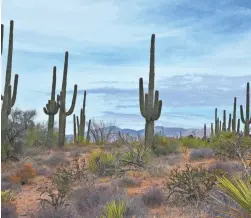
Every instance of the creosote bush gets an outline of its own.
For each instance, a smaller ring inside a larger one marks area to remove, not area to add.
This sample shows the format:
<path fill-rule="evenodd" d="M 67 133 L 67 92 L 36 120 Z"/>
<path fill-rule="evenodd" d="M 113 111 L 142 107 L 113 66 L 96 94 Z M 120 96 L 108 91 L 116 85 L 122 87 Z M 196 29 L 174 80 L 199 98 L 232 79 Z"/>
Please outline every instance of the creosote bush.
<path fill-rule="evenodd" d="M 188 148 L 202 148 L 209 147 L 209 143 L 208 145 L 207 141 L 196 138 L 182 137 L 180 140 L 183 145 Z"/>
<path fill-rule="evenodd" d="M 145 204 L 145 205 L 150 206 L 157 206 L 161 205 L 164 201 L 164 195 L 161 189 L 160 188 L 152 187 L 146 191 L 143 195 L 142 198 Z"/>
<path fill-rule="evenodd" d="M 155 144 L 155 148 L 154 153 L 158 156 L 173 154 L 179 153 L 181 150 L 181 144 L 179 140 L 174 139 L 170 139 L 166 138 L 166 142 L 165 144 L 161 143 L 163 144 Z"/>
<path fill-rule="evenodd" d="M 190 153 L 190 160 L 208 159 L 212 158 L 214 154 L 214 153 L 213 149 L 209 148 L 199 148 L 197 149 L 192 149 L 192 151 Z"/>

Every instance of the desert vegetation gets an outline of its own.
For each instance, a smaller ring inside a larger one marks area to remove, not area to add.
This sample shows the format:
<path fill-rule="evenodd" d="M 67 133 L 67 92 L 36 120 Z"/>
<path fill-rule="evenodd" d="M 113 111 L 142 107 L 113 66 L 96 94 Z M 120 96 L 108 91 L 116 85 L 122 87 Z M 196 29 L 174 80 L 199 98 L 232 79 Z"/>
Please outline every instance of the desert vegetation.
<path fill-rule="evenodd" d="M 2 217 L 57 218 L 69 217 L 67 218 L 82 217 L 95 218 L 186 217 L 251 217 L 250 156 L 251 142 L 249 126 L 251 122 L 250 107 L 250 90 L 248 81 L 246 91 L 246 111 L 240 104 L 240 119 L 236 114 L 237 101 L 234 97 L 233 114 L 229 114 L 229 119 L 227 124 L 226 110 L 223 111 L 223 121 L 219 119 L 217 107 L 215 111 L 215 121 L 211 125 L 211 133 L 209 138 L 206 133 L 206 125 L 204 125 L 204 137 L 200 139 L 193 136 L 176 138 L 167 137 L 163 134 L 154 134 L 154 121 L 161 119 L 161 111 L 163 102 L 159 99 L 159 91 L 154 91 L 155 34 L 151 36 L 150 57 L 150 65 L 148 93 L 144 93 L 142 77 L 139 81 L 139 110 L 145 121 L 145 132 L 144 137 L 136 137 L 117 131 L 113 124 L 86 118 L 86 100 L 88 92 L 84 91 L 84 97 L 79 116 L 74 114 L 78 88 L 75 84 L 70 108 L 66 110 L 66 95 L 68 67 L 68 50 L 65 54 L 62 87 L 56 98 L 56 66 L 53 67 L 51 98 L 43 109 L 48 118 L 47 123 L 35 123 L 36 111 L 32 109 L 24 111 L 15 106 L 15 101 L 18 97 L 18 75 L 15 75 L 13 90 L 11 84 L 14 29 L 14 22 L 10 21 L 10 27 L 7 66 L 5 80 L 4 92 L 1 96 L 2 103 L 1 126 L 1 163 L 1 211 Z M 73 119 L 73 140 L 69 142 L 65 140 L 65 133 L 66 121 L 71 115 Z M 1 46 L 3 43 L 3 36 L 4 27 L 2 23 Z M 244 123 L 244 131 L 240 127 L 240 122 Z M 58 113 L 58 125 L 55 117 Z"/>

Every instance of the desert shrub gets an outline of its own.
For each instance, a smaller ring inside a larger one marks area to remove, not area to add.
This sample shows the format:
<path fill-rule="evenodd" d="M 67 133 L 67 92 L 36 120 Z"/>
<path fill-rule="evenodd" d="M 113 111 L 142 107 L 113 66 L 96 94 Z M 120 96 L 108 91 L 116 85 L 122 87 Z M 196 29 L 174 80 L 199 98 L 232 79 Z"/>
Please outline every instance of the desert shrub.
<path fill-rule="evenodd" d="M 122 187 L 134 187 L 139 185 L 140 184 L 140 180 L 126 176 L 125 176 L 119 180 L 119 184 L 118 185 Z"/>
<path fill-rule="evenodd" d="M 36 172 L 35 168 L 33 168 L 32 164 L 27 163 L 25 164 L 14 172 L 14 174 L 10 176 L 10 178 L 11 182 L 16 183 L 27 184 L 29 179 L 31 179 L 35 177 L 36 176 Z"/>
<path fill-rule="evenodd" d="M 6 160 L 18 158 L 17 157 L 18 154 L 22 153 L 23 148 L 25 140 L 25 135 L 28 129 L 34 126 L 34 120 L 36 116 L 36 112 L 35 110 L 31 110 L 23 111 L 17 108 L 13 109 L 12 109 L 10 114 L 9 119 L 8 129 L 3 129 L 1 130 L 2 134 L 2 144 L 1 148 L 2 160 L 6 161 Z"/>
<path fill-rule="evenodd" d="M 91 121 L 90 130 L 90 134 L 96 145 L 103 145 L 108 143 L 112 140 L 115 133 L 115 127 L 113 123 L 106 123 L 103 121 L 97 121 L 93 120 Z"/>
<path fill-rule="evenodd" d="M 96 149 L 92 151 L 87 159 L 87 169 L 94 173 L 98 174 L 99 175 L 104 175 L 109 174 L 109 169 L 114 168 L 114 164 L 115 158 L 111 153 L 104 152 L 104 151 L 100 149 Z"/>
<path fill-rule="evenodd" d="M 237 171 L 237 172 L 243 170 L 243 166 L 241 164 L 237 163 L 233 163 L 228 161 L 228 162 L 217 161 L 217 162 L 213 164 L 208 167 L 208 172 L 211 173 L 212 173 L 218 170 L 218 171 L 221 170 L 222 172 L 222 174 L 224 174 L 223 172 L 227 173 L 229 176 L 233 174 L 233 173 Z"/>
<path fill-rule="evenodd" d="M 155 134 L 154 139 L 154 145 L 163 145 L 161 146 L 165 145 L 168 145 L 168 141 L 166 137 L 159 134 Z"/>
<path fill-rule="evenodd" d="M 214 153 L 213 149 L 209 148 L 200 148 L 198 149 L 192 149 L 192 151 L 190 153 L 190 160 L 206 159 L 209 159 L 213 157 Z"/>
<path fill-rule="evenodd" d="M 153 187 L 149 189 L 143 194 L 142 198 L 144 203 L 148 206 L 158 206 L 162 204 L 164 200 L 164 195 L 161 189 L 159 188 Z"/>
<path fill-rule="evenodd" d="M 56 153 L 54 154 L 46 160 L 43 161 L 43 164 L 53 167 L 54 167 L 60 164 L 61 163 L 65 163 L 69 161 L 66 158 L 65 154 L 62 152 L 58 152 L 60 153 Z"/>
<path fill-rule="evenodd" d="M 147 209 L 141 199 L 135 198 L 130 198 L 129 200 L 125 193 L 124 189 L 120 188 L 115 184 L 112 183 L 111 185 L 101 186 L 94 186 L 90 188 L 81 188 L 74 191 L 71 198 L 75 205 L 77 210 L 82 217 L 94 218 L 99 217 L 102 215 L 103 210 L 107 204 L 113 201 L 119 202 L 124 200 L 125 206 L 124 218 L 130 218 L 134 216 L 138 218 L 142 217 L 146 217 Z"/>
<path fill-rule="evenodd" d="M 174 153 L 179 153 L 181 148 L 181 144 L 178 140 L 174 139 L 165 139 L 168 141 L 164 144 L 160 145 L 155 145 L 154 153 L 158 156 L 165 155 L 174 154 L 172 153 L 176 154 Z"/>
<path fill-rule="evenodd" d="M 52 174 L 52 170 L 50 168 L 44 167 L 40 167 L 36 170 L 37 174 L 38 175 L 48 177 L 50 177 Z"/>
<path fill-rule="evenodd" d="M 16 209 L 12 204 L 2 203 L 1 206 L 1 217 L 4 218 L 18 218 L 18 213 L 17 215 Z"/>
<path fill-rule="evenodd" d="M 204 148 L 209 146 L 209 144 L 204 140 L 203 140 L 196 138 L 195 138 L 184 137 L 180 139 L 181 142 L 185 147 L 190 148 Z"/>
<path fill-rule="evenodd" d="M 185 169 L 181 170 L 179 166 L 171 170 L 169 175 L 168 177 L 167 188 L 169 193 L 167 199 L 169 199 L 169 197 L 175 193 L 190 201 L 191 200 L 198 202 L 206 196 L 209 190 L 211 190 L 215 184 L 216 180 L 216 179 L 215 175 L 211 174 L 209 174 L 206 170 L 206 169 L 201 166 L 192 166 L 188 164 L 187 163 Z"/>
<path fill-rule="evenodd" d="M 48 207 L 48 206 L 53 208 L 56 210 L 59 208 L 64 206 L 66 201 L 68 198 L 70 192 L 76 183 L 76 182 L 80 181 L 84 181 L 86 185 L 90 182 L 92 182 L 90 177 L 88 177 L 87 173 L 84 167 L 77 157 L 75 158 L 70 166 L 65 164 L 66 165 L 62 164 L 56 169 L 56 171 L 51 177 L 52 185 L 49 187 L 45 187 L 41 192 L 40 197 L 39 199 L 42 206 L 42 208 Z M 50 198 L 51 199 L 43 198 L 41 196 L 45 194 L 47 194 Z"/>
<path fill-rule="evenodd" d="M 12 194 L 11 190 L 4 190 L 6 191 L 1 191 L 1 203 L 9 203 L 14 199 L 13 192 Z"/>
<path fill-rule="evenodd" d="M 103 210 L 104 216 L 103 214 L 101 218 L 124 218 L 125 208 L 126 210 L 125 205 L 125 203 L 123 201 L 117 202 L 115 200 L 111 202 L 106 204 Z"/>
<path fill-rule="evenodd" d="M 221 134 L 219 138 L 213 138 L 211 144 L 215 151 L 215 155 L 221 159 L 227 159 L 225 158 L 234 159 L 241 159 L 245 160 L 250 153 L 251 147 L 251 138 L 238 135 L 231 132 L 225 132 Z"/>
<path fill-rule="evenodd" d="M 76 218 L 78 217 L 76 213 L 70 208 L 72 207 L 63 207 L 61 206 L 57 208 L 57 210 L 56 211 L 53 207 L 47 206 L 39 209 L 38 212 L 34 212 L 31 216 L 33 218 Z"/>

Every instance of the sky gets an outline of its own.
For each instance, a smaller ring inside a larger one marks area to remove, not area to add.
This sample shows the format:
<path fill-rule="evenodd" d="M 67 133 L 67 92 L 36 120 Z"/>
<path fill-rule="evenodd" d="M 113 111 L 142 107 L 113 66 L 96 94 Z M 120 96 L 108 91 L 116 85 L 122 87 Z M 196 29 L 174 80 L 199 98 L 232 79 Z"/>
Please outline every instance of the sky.
<path fill-rule="evenodd" d="M 139 104 L 139 78 L 143 77 L 145 91 L 148 85 L 150 42 L 151 34 L 156 34 L 155 61 L 155 89 L 160 90 L 160 98 L 163 102 L 161 117 L 155 124 L 167 127 L 202 128 L 204 124 L 210 125 L 214 120 L 214 108 L 217 107 L 221 118 L 223 109 L 227 109 L 227 114 L 232 112 L 234 96 L 237 97 L 237 113 L 239 117 L 239 104 L 245 105 L 246 83 L 251 81 L 251 0 L 158 0 L 154 1 L 146 0 L 129 0 L 125 1 L 115 0 L 74 0 L 70 1 L 48 0 L 9 0 L 2 3 L 1 22 L 5 24 L 4 48 L 2 62 L 2 91 L 4 84 L 9 26 L 9 21 L 14 19 L 14 47 L 12 80 L 15 73 L 19 74 L 18 94 L 15 106 L 25 110 L 30 109 L 36 109 L 38 113 L 36 120 L 40 122 L 47 121 L 48 117 L 43 112 L 43 108 L 50 98 L 53 65 L 57 67 L 57 85 L 56 89 L 57 95 L 61 88 L 65 50 L 69 52 L 69 62 L 67 88 L 67 109 L 71 103 L 74 84 L 78 84 L 78 94 L 74 114 L 79 115 L 82 105 L 84 89 L 87 91 L 86 119 L 102 120 L 108 123 L 113 123 L 122 128 L 144 129 L 145 119 L 140 115 Z M 73 131 L 72 115 L 67 117 L 66 133 L 70 135 Z"/>

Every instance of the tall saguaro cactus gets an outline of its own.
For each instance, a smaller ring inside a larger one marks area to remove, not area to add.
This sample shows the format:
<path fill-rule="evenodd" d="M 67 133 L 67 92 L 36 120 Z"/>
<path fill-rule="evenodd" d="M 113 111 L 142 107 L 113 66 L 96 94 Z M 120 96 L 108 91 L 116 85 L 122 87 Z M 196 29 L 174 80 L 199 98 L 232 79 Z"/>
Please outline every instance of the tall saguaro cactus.
<path fill-rule="evenodd" d="M 225 132 L 226 130 L 226 110 L 223 110 L 223 119 L 222 128 L 222 132 Z"/>
<path fill-rule="evenodd" d="M 240 119 L 239 117 L 237 124 L 237 133 L 240 133 Z"/>
<path fill-rule="evenodd" d="M 2 104 L 1 115 L 1 129 L 2 141 L 4 141 L 5 137 L 5 131 L 7 130 L 8 126 L 8 117 L 11 111 L 11 109 L 14 105 L 16 100 L 18 81 L 18 74 L 15 74 L 13 92 L 13 94 L 11 94 L 12 89 L 11 82 L 12 65 L 13 49 L 13 41 L 14 21 L 12 20 L 11 19 L 10 24 L 9 40 L 8 51 L 7 62 L 6 73 L 4 90 L 4 94 L 0 96 L 2 101 L 3 100 Z M 5 25 L 1 24 L 1 31 L 2 29 L 1 38 L 1 53 L 2 55 L 3 47 L 3 34 L 4 26 Z"/>
<path fill-rule="evenodd" d="M 232 126 L 232 132 L 234 132 L 235 134 L 236 130 L 236 105 L 237 99 L 238 98 L 234 97 L 234 102 L 233 111 Z"/>
<path fill-rule="evenodd" d="M 227 130 L 230 131 L 231 131 L 231 122 L 232 124 L 231 112 L 229 115 L 228 126 Z"/>
<path fill-rule="evenodd" d="M 153 33 L 151 38 L 150 57 L 150 67 L 149 78 L 148 93 L 144 94 L 143 82 L 143 78 L 139 78 L 139 98 L 140 110 L 141 114 L 145 119 L 146 122 L 145 127 L 145 144 L 149 146 L 153 146 L 154 130 L 154 121 L 159 119 L 161 112 L 162 106 L 162 102 L 159 98 L 159 92 L 160 91 L 156 90 L 154 95 L 154 88 L 155 68 L 154 64 L 155 60 L 155 36 Z"/>
<path fill-rule="evenodd" d="M 250 91 L 249 82 L 247 83 L 246 94 L 246 115 L 244 119 L 244 116 L 243 107 L 244 106 L 240 105 L 240 110 L 241 120 L 244 125 L 244 134 L 245 136 L 249 136 L 249 126 L 251 122 L 250 109 Z"/>
<path fill-rule="evenodd" d="M 206 140 L 207 139 L 206 130 L 206 124 L 204 124 L 204 135 L 203 139 Z"/>
<path fill-rule="evenodd" d="M 86 139 L 86 143 L 89 143 L 90 141 L 90 134 L 91 122 L 91 118 L 88 123 L 87 135 Z"/>
<path fill-rule="evenodd" d="M 59 103 L 55 100 L 56 80 L 56 66 L 54 66 L 53 69 L 53 78 L 52 83 L 51 98 L 43 109 L 44 113 L 49 116 L 48 121 L 48 131 L 47 136 L 48 144 L 49 142 L 51 147 L 52 145 L 53 136 L 54 124 L 54 117 L 58 112 L 59 107 Z"/>
<path fill-rule="evenodd" d="M 79 139 L 80 141 L 84 141 L 85 137 L 85 127 L 86 117 L 85 113 L 86 101 L 86 91 L 84 91 L 83 107 L 80 112 L 80 126 L 79 135 Z"/>
<path fill-rule="evenodd" d="M 217 108 L 215 108 L 215 135 L 218 136 L 220 130 L 219 129 L 219 120 L 217 114 Z"/>
<path fill-rule="evenodd" d="M 211 130 L 210 135 L 211 137 L 214 136 L 214 130 L 213 123 L 211 123 Z"/>
<path fill-rule="evenodd" d="M 58 145 L 59 147 L 63 147 L 65 142 L 65 135 L 66 121 L 66 117 L 71 115 L 73 113 L 76 101 L 77 93 L 77 86 L 75 83 L 74 87 L 74 91 L 71 106 L 69 110 L 67 112 L 66 109 L 66 91 L 67 81 L 68 63 L 68 52 L 69 51 L 65 52 L 65 57 L 64 68 L 63 77 L 62 86 L 61 90 L 60 95 L 57 96 L 57 102 L 58 100 L 60 110 L 59 111 L 59 132 Z"/>
<path fill-rule="evenodd" d="M 74 138 L 74 143 L 77 144 L 78 144 L 79 140 L 79 122 L 78 115 L 77 117 L 74 113 L 73 118 L 73 128 L 74 136 L 73 140 Z"/>

